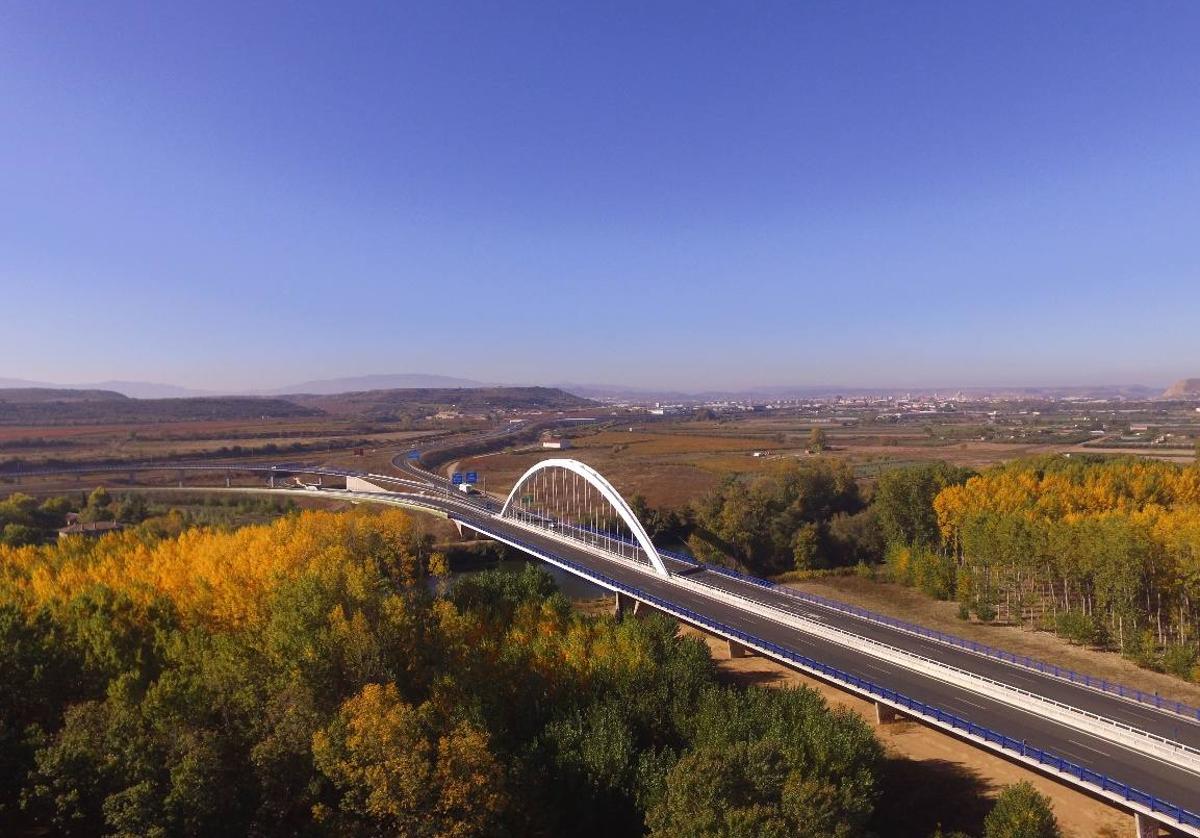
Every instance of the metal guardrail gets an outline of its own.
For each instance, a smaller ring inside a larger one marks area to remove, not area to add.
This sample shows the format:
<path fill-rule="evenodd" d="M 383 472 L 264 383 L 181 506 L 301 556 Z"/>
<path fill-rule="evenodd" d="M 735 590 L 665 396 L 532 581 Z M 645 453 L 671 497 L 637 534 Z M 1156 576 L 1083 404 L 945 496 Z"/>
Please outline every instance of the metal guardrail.
<path fill-rule="evenodd" d="M 1080 673 L 1030 657 L 1013 653 L 846 603 L 798 590 L 721 566 L 708 564 L 707 569 L 745 582 L 774 590 L 786 596 L 848 614 L 942 643 L 1061 679 L 1196 720 L 1200 720 L 1200 708 L 1110 681 Z M 674 559 L 685 560 L 680 553 L 659 552 Z M 689 563 L 697 563 L 692 558 Z"/>
<path fill-rule="evenodd" d="M 775 604 L 725 590 L 693 577 L 678 576 L 676 582 L 694 590 L 703 588 L 706 595 L 744 607 L 748 604 L 757 607 L 760 616 L 817 636 L 841 646 L 859 651 L 910 670 L 1059 722 L 1094 735 L 1099 727 L 1105 729 L 1106 739 L 1200 773 L 1200 750 L 1164 737 L 1016 686 L 831 625 L 785 611 Z"/>
<path fill-rule="evenodd" d="M 1187 745 L 1013 685 L 919 654 L 784 610 L 779 604 L 732 592 L 693 577 L 678 575 L 672 581 L 713 597 L 761 612 L 761 616 L 823 638 L 836 644 L 860 650 L 879 658 L 1025 710 L 1035 709 L 1039 714 L 1091 734 L 1095 725 L 1104 725 L 1113 741 L 1200 772 L 1200 751 Z M 539 526 L 538 519 L 548 523 L 552 520 L 536 516 L 534 521 L 513 521 L 518 525 L 544 532 L 552 537 L 561 537 L 568 528 L 558 521 L 547 527 Z M 587 544 L 581 545 L 604 558 L 610 557 L 605 545 Z M 637 544 L 609 533 L 606 539 L 638 549 Z"/>
<path fill-rule="evenodd" d="M 1200 829 L 1200 815 L 1041 749 L 907 696 L 735 628 L 607 576 L 563 557 L 554 556 L 555 562 L 612 590 L 629 594 L 665 612 L 810 670 L 891 704 L 997 746 L 1001 749 L 1033 761 L 1153 812 L 1165 815 L 1183 826 Z M 543 549 L 512 535 L 504 535 L 504 539 L 537 555 Z"/>

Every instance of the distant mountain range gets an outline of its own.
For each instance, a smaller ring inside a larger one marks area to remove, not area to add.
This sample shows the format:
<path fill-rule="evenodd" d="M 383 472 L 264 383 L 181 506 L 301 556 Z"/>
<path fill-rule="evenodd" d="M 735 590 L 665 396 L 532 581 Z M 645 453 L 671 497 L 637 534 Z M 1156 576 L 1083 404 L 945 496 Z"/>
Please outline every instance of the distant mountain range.
<path fill-rule="evenodd" d="M 495 386 L 472 380 L 439 375 L 410 373 L 406 374 L 379 374 L 307 381 L 289 386 L 260 392 L 273 395 L 296 394 L 331 395 L 354 392 L 401 389 L 471 389 Z"/>
<path fill-rule="evenodd" d="M 342 393 L 397 389 L 470 389 L 496 386 L 472 380 L 438 375 L 413 373 L 409 374 L 382 374 L 306 381 L 278 388 L 246 390 L 199 389 L 159 383 L 116 380 L 83 383 L 63 384 L 11 378 L 0 378 L 0 389 L 47 389 L 100 390 L 113 391 L 132 398 L 147 399 L 213 396 L 269 396 L 293 394 L 331 395 Z"/>
<path fill-rule="evenodd" d="M 61 384 L 18 379 L 0 378 L 0 389 L 27 389 L 31 388 L 63 390 L 63 389 L 112 391 L 131 398 L 151 399 L 158 398 L 179 398 L 216 395 L 218 391 L 199 390 L 175 385 L 144 382 L 114 380 L 65 385 Z"/>
<path fill-rule="evenodd" d="M 56 425 L 143 422 L 216 421 L 248 421 L 282 418 L 326 416 L 382 421 L 420 420 L 446 412 L 456 416 L 466 413 L 477 415 L 509 410 L 563 411 L 596 408 L 596 402 L 556 389 L 540 387 L 398 388 L 325 394 L 304 393 L 275 396 L 214 396 L 150 399 L 131 398 L 111 390 L 22 387 L 0 388 L 0 425 Z"/>
<path fill-rule="evenodd" d="M 1163 398 L 1172 399 L 1185 399 L 1200 398 L 1200 378 L 1188 378 L 1176 382 L 1169 387 L 1163 394 Z"/>
<path fill-rule="evenodd" d="M 1154 398 L 1200 398 L 1200 379 L 1184 379 L 1163 392 L 1161 388 L 1141 385 L 1047 386 L 1003 386 L 875 387 L 823 385 L 768 386 L 739 389 L 710 389 L 696 390 L 592 384 L 567 382 L 549 385 L 581 397 L 596 399 L 673 402 L 719 401 L 758 401 L 813 398 L 885 396 L 902 397 L 909 393 L 948 395 L 961 392 L 968 396 L 1025 399 L 1063 398 L 1067 397 L 1146 400 Z M 417 373 L 369 375 L 311 380 L 276 388 L 237 391 L 196 389 L 169 384 L 118 380 L 72 384 L 68 385 L 0 377 L 0 389 L 39 388 L 112 391 L 136 399 L 184 398 L 206 396 L 234 396 L 333 395 L 374 391 L 419 389 L 430 390 L 495 388 L 502 385 L 449 376 Z"/>

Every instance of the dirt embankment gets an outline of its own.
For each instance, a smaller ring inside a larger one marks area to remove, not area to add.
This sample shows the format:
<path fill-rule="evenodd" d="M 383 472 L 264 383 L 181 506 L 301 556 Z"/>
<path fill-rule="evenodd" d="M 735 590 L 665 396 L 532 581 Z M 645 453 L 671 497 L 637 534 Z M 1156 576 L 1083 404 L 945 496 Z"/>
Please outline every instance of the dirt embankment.
<path fill-rule="evenodd" d="M 804 591 L 855 605 L 1018 654 L 1025 655 L 1196 706 L 1200 706 L 1200 685 L 1189 683 L 1173 676 L 1144 669 L 1115 653 L 1076 646 L 1050 633 L 1008 625 L 997 625 L 963 621 L 957 617 L 957 603 L 935 600 L 909 587 L 851 576 L 802 581 L 790 586 Z"/>

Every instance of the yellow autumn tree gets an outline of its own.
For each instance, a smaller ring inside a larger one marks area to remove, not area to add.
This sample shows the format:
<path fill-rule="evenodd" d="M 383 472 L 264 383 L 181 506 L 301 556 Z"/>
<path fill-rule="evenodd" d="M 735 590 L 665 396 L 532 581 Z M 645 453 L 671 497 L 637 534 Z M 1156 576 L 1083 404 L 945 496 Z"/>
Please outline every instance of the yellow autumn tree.
<path fill-rule="evenodd" d="M 394 684 L 369 684 L 342 704 L 333 722 L 313 737 L 313 754 L 317 766 L 341 791 L 340 812 L 350 823 L 366 820 L 393 834 L 462 838 L 483 834 L 507 806 L 501 766 L 489 750 L 487 734 L 468 723 L 442 724 L 430 704 L 415 707 L 402 701 Z"/>

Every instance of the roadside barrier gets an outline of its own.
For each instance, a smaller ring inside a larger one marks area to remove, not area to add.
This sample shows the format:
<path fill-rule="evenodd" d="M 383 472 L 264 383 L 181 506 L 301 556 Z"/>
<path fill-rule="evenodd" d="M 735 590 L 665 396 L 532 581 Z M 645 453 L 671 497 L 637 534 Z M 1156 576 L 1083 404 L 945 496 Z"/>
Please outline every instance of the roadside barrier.
<path fill-rule="evenodd" d="M 1177 823 L 1195 829 L 1200 829 L 1200 815 L 1041 749 L 902 694 L 740 630 L 621 582 L 578 563 L 555 555 L 546 558 L 604 587 L 630 595 L 664 612 L 697 626 L 796 665 L 910 713 L 958 731 L 1027 760 L 1045 766 L 1150 812 L 1165 815 Z M 493 536 L 537 555 L 545 556 L 545 549 L 517 537 L 491 532 Z"/>

